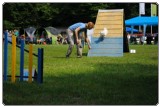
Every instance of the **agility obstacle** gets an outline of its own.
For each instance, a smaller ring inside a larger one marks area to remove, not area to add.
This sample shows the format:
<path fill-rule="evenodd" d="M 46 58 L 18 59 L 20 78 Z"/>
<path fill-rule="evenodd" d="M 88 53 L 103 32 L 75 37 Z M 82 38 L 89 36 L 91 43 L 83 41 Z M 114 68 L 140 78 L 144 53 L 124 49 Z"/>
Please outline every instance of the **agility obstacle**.
<path fill-rule="evenodd" d="M 14 83 L 15 83 L 16 79 L 16 77 L 21 79 L 19 80 L 22 81 L 25 79 L 23 78 L 28 78 L 28 82 L 31 83 L 33 78 L 35 80 L 39 83 L 43 83 L 43 48 L 38 48 L 38 55 L 34 53 L 33 52 L 33 45 L 31 44 L 29 44 L 29 50 L 25 49 L 24 46 L 24 41 L 22 38 L 20 46 L 18 45 L 16 45 L 16 38 L 13 34 L 12 37 L 12 42 L 8 41 L 7 36 L 8 38 L 8 34 L 6 31 L 4 34 L 5 38 L 4 36 L 4 62 L 3 69 L 4 67 L 3 76 L 3 80 L 6 81 L 8 80 L 8 77 L 11 77 L 11 82 Z M 11 55 L 12 53 L 11 71 L 11 75 L 7 75 L 8 71 L 8 43 L 12 44 L 12 50 Z M 16 47 L 20 48 L 20 75 L 18 76 L 16 76 Z M 28 52 L 29 54 L 29 63 L 28 72 L 28 76 L 24 76 L 24 52 Z M 34 76 L 32 75 L 33 59 L 33 55 L 38 58 L 37 73 L 35 70 L 35 74 Z"/>
<path fill-rule="evenodd" d="M 116 57 L 123 56 L 123 27 L 124 29 L 123 20 L 123 16 L 124 10 L 122 9 L 114 9 L 112 10 L 99 10 L 98 12 L 96 21 L 94 29 L 94 33 L 91 39 L 91 48 L 88 53 L 89 58 L 90 57 L 97 56 L 103 56 Z M 101 31 L 105 29 L 105 27 L 108 31 L 108 32 L 107 36 L 103 37 L 100 36 Z"/>

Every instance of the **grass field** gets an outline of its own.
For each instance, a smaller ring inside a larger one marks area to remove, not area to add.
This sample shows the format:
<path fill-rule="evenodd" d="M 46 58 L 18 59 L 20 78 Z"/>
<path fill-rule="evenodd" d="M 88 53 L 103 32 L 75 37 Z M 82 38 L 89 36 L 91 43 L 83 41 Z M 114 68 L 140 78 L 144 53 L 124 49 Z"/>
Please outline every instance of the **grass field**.
<path fill-rule="evenodd" d="M 68 47 L 67 45 L 34 45 L 34 51 L 36 54 L 38 46 L 44 48 L 44 80 L 43 84 L 39 84 L 35 82 L 30 84 L 27 82 L 19 82 L 17 78 L 17 83 L 12 83 L 9 81 L 3 83 L 3 103 L 6 105 L 156 105 L 158 102 L 158 45 L 130 45 L 130 49 L 137 49 L 135 54 L 128 53 L 124 53 L 124 57 L 87 57 L 87 48 L 84 49 L 83 54 L 83 58 L 76 58 L 76 49 L 74 46 L 74 51 L 69 59 L 65 59 L 65 54 Z M 28 63 L 28 57 L 25 53 L 25 66 L 27 69 Z M 17 73 L 19 76 L 19 60 L 17 59 Z M 34 63 L 33 67 L 36 68 L 37 64 L 36 58 L 34 58 Z M 11 62 L 9 59 L 9 71 L 11 71 Z M 19 57 L 19 52 L 17 48 L 17 58 Z M 9 54 L 11 51 L 11 47 L 9 47 Z M 10 54 L 8 58 L 12 58 Z M 28 48 L 28 46 L 25 47 Z"/>

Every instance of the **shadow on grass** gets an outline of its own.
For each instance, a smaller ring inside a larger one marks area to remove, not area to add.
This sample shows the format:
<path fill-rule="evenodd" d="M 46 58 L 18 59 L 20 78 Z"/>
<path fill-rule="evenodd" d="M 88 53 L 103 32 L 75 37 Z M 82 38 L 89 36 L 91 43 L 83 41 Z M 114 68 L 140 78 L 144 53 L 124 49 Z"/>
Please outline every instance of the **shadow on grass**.
<path fill-rule="evenodd" d="M 92 66 L 96 68 L 94 69 L 81 72 L 75 72 L 75 71 L 68 73 L 69 72 L 64 73 L 64 72 L 60 75 L 44 75 L 44 83 L 42 84 L 33 83 L 31 84 L 23 82 L 24 83 L 16 83 L 14 84 L 9 82 L 3 83 L 3 100 L 4 104 L 9 105 L 156 105 L 158 102 L 158 68 L 157 66 L 137 64 L 128 64 L 124 65 L 120 64 L 112 64 L 101 63 Z M 82 68 L 76 68 L 77 70 Z"/>
<path fill-rule="evenodd" d="M 66 58 L 65 54 L 64 56 L 50 56 L 50 58 Z M 89 54 L 87 53 L 82 53 L 82 56 L 87 56 Z M 74 56 L 70 57 L 71 58 Z M 48 56 L 47 57 L 48 59 Z"/>
<path fill-rule="evenodd" d="M 82 53 L 82 56 L 87 56 L 89 54 L 87 53 Z"/>

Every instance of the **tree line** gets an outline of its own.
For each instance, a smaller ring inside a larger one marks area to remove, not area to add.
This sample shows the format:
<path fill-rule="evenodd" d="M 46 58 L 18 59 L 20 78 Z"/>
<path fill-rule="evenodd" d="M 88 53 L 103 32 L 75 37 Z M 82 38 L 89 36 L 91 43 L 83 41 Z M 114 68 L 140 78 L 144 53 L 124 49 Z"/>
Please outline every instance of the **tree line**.
<path fill-rule="evenodd" d="M 55 27 L 57 26 L 66 27 L 74 23 L 79 22 L 85 22 L 92 21 L 95 23 L 98 11 L 98 9 L 124 9 L 125 20 L 126 19 L 127 19 L 138 16 L 139 14 L 139 3 L 6 3 L 4 4 L 3 5 L 3 28 L 6 29 L 21 28 L 25 28 L 30 26 L 39 27 L 46 27 L 51 26 Z M 145 10 L 146 14 L 144 15 L 149 16 L 150 16 L 150 3 L 145 3 L 146 10 L 145 8 Z"/>

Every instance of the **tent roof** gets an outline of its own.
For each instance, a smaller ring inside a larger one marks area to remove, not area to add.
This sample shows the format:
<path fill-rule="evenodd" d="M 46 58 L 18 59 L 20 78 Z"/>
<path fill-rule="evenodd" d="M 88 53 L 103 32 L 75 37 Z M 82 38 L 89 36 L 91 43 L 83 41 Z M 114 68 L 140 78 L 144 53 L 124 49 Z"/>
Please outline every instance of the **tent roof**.
<path fill-rule="evenodd" d="M 136 26 L 143 25 L 147 24 L 145 25 L 158 25 L 158 17 L 156 16 L 151 17 L 147 16 L 137 16 L 139 17 L 135 17 L 127 20 L 125 22 L 126 25 L 131 25 Z"/>
<path fill-rule="evenodd" d="M 61 32 L 57 31 L 59 30 L 53 27 L 46 27 L 45 30 L 48 31 L 53 35 L 57 35 Z"/>
<path fill-rule="evenodd" d="M 32 34 L 32 32 L 36 31 L 36 28 L 32 27 L 27 27 L 29 28 L 24 29 L 25 31 L 31 34 Z"/>
<path fill-rule="evenodd" d="M 36 30 L 37 29 L 33 27 L 29 27 L 25 29 L 24 29 L 28 36 L 34 36 L 34 34 Z"/>
<path fill-rule="evenodd" d="M 126 26 L 126 31 L 129 32 L 131 32 L 133 30 L 133 32 L 138 32 L 138 30 L 136 29 L 131 29 L 133 28 L 127 27 Z"/>

